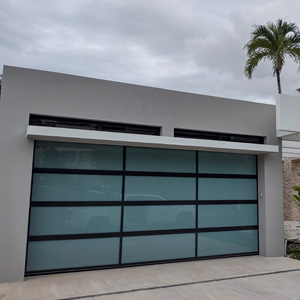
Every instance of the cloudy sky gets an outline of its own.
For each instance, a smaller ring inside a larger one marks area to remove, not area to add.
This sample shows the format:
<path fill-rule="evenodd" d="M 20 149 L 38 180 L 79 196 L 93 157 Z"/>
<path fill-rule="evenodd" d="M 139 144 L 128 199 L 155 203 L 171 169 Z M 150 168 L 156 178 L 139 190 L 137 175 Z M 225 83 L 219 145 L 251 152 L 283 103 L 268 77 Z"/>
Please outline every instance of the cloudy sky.
<path fill-rule="evenodd" d="M 277 92 L 276 81 L 272 74 L 271 65 L 267 62 L 257 68 L 251 81 L 245 78 L 243 71 L 246 59 L 243 46 L 248 42 L 252 24 L 261 24 L 281 18 L 300 24 L 300 0 L 294 0 L 164 0 L 6 0 L 0 0 L 0 73 L 3 64 L 72 74 L 189 92 L 260 102 L 273 103 Z M 283 93 L 297 95 L 296 88 L 300 87 L 300 73 L 297 73 L 297 64 L 288 60 L 282 74 L 282 83 Z"/>

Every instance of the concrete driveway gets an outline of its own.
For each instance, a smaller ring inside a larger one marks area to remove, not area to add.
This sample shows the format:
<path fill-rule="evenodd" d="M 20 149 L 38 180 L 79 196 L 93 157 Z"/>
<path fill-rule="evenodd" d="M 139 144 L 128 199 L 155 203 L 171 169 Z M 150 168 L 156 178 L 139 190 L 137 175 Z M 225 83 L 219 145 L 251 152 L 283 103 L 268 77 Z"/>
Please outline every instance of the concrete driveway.
<path fill-rule="evenodd" d="M 213 299 L 232 300 L 257 300 L 261 299 L 280 300 L 300 300 L 300 261 L 282 257 L 278 258 L 267 258 L 259 256 L 221 259 L 192 262 L 177 263 L 138 267 L 97 271 L 31 277 L 22 282 L 0 284 L 0 300 L 42 300 L 47 299 L 72 300 L 86 299 L 90 300 L 143 299 L 173 299 L 198 299 L 209 300 Z"/>

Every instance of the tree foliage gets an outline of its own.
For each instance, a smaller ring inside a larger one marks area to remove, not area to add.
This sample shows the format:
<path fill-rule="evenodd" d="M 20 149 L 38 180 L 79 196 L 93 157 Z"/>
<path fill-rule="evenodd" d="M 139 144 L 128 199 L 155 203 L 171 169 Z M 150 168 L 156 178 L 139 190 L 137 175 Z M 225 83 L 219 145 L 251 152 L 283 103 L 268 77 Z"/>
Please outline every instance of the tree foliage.
<path fill-rule="evenodd" d="M 300 207 L 300 186 L 293 186 L 293 190 L 297 192 L 297 194 L 293 194 L 292 196 L 295 203 Z"/>
<path fill-rule="evenodd" d="M 253 30 L 249 41 L 244 48 L 247 52 L 248 59 L 246 63 L 244 71 L 247 78 L 252 79 L 253 72 L 260 62 L 266 60 L 271 60 L 273 71 L 273 76 L 277 76 L 278 93 L 281 94 L 281 89 L 280 74 L 285 62 L 288 57 L 292 58 L 299 66 L 298 70 L 300 71 L 300 32 L 296 23 L 287 22 L 279 18 L 275 23 L 269 22 L 265 25 L 253 25 Z"/>

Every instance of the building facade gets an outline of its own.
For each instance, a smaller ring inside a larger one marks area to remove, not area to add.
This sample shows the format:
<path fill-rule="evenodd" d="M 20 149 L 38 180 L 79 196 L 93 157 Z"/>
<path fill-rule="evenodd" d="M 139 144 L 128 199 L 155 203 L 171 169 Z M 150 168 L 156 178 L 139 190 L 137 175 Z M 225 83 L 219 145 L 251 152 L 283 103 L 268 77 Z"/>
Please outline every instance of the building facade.
<path fill-rule="evenodd" d="M 300 211 L 298 206 L 293 200 L 292 195 L 296 192 L 293 190 L 293 186 L 300 186 L 300 142 L 294 141 L 283 141 L 282 147 L 283 161 L 283 182 L 284 204 L 284 220 L 289 221 L 300 222 Z"/>
<path fill-rule="evenodd" d="M 3 87 L 0 105 L 0 267 L 0 282 L 22 280 L 24 276 L 71 271 L 108 268 L 178 261 L 249 255 L 280 256 L 284 255 L 283 230 L 283 209 L 281 141 L 276 130 L 276 106 L 159 89 L 42 71 L 4 66 Z"/>

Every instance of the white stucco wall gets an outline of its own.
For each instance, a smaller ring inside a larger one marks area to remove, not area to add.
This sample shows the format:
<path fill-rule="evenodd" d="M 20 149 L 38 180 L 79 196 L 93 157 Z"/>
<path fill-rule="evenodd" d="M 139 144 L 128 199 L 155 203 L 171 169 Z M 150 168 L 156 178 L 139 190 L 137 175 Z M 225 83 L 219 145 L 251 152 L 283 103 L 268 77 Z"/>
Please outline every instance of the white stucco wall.
<path fill-rule="evenodd" d="M 174 127 L 219 132 L 265 136 L 267 144 L 280 145 L 280 139 L 276 137 L 275 113 L 276 106 L 166 90 L 120 83 L 47 72 L 4 66 L 3 89 L 0 104 L 0 242 L 0 282 L 22 280 L 24 275 L 30 194 L 33 148 L 33 141 L 26 138 L 26 132 L 30 113 L 87 119 L 161 126 L 163 136 L 173 136 Z M 280 256 L 284 254 L 283 241 L 283 217 L 281 152 L 259 155 L 259 218 L 260 254 L 267 256 Z"/>

